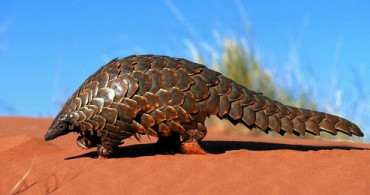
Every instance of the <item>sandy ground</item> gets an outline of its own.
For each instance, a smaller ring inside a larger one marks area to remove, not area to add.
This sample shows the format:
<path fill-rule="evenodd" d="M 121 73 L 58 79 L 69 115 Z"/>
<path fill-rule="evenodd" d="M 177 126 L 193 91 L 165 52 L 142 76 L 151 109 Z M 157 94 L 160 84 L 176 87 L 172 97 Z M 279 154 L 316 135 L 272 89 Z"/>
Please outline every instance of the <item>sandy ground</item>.
<path fill-rule="evenodd" d="M 201 145 L 211 154 L 205 155 L 187 155 L 181 154 L 169 155 L 157 154 L 152 150 L 155 137 L 150 140 L 144 136 L 141 144 L 134 140 L 128 140 L 125 145 L 120 148 L 116 156 L 110 159 L 95 159 L 96 155 L 95 149 L 82 150 L 76 146 L 76 134 L 66 135 L 50 142 L 44 142 L 43 137 L 52 120 L 37 118 L 0 117 L 0 194 L 9 194 L 13 188 L 13 193 L 36 194 L 43 194 L 47 193 L 64 194 L 88 193 L 95 194 L 170 194 L 174 193 L 189 194 L 224 194 L 228 193 L 239 194 L 308 194 L 370 194 L 370 144 L 351 143 L 347 142 L 322 141 L 272 138 L 252 138 L 223 135 L 211 130 Z"/>

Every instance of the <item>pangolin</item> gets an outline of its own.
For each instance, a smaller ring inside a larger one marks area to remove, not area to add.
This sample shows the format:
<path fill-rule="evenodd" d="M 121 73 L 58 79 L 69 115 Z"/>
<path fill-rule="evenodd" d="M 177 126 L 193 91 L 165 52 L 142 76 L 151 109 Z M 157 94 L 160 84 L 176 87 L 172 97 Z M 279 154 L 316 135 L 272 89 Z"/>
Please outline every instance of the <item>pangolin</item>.
<path fill-rule="evenodd" d="M 270 130 L 282 134 L 286 133 L 290 134 L 303 135 L 307 132 L 318 136 L 322 130 L 336 135 L 338 131 L 349 135 L 364 136 L 357 125 L 343 118 L 326 113 L 288 106 L 268 98 L 243 86 L 224 76 L 220 73 L 212 70 L 203 65 L 183 59 L 152 55 L 134 55 L 125 58 L 112 60 L 89 77 L 74 93 L 68 100 L 52 123 L 45 136 L 47 141 L 71 132 L 78 132 L 77 145 L 84 149 L 96 147 L 100 158 L 106 158 L 113 154 L 116 148 L 123 143 L 123 140 L 132 136 L 139 140 L 141 135 L 158 136 L 157 145 L 163 148 L 176 148 L 187 154 L 206 154 L 197 142 L 204 138 L 207 132 L 205 124 L 205 119 L 211 115 L 216 115 L 222 119 L 227 119 L 234 124 L 240 123 L 250 128 L 255 127 L 266 132 Z"/>

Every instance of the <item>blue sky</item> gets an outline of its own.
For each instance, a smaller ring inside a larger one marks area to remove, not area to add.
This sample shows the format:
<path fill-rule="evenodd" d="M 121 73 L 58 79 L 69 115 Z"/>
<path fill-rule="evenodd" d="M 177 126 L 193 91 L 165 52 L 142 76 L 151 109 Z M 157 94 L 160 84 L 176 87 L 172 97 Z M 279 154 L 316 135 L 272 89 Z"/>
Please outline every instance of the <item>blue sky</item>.
<path fill-rule="evenodd" d="M 369 134 L 370 114 L 369 96 L 370 70 L 369 40 L 370 28 L 370 2 L 364 1 L 237 1 L 119 1 L 0 1 L 0 115 L 45 116 L 55 116 L 59 107 L 87 77 L 105 63 L 115 57 L 123 57 L 133 54 L 157 54 L 192 59 L 191 44 L 203 53 L 221 50 L 220 43 L 227 36 L 239 40 L 253 40 L 254 51 L 261 62 L 269 71 L 279 85 L 292 91 L 307 90 L 314 100 L 318 102 L 321 110 L 338 113 L 358 124 Z M 245 23 L 251 25 L 252 33 L 246 33 Z"/>

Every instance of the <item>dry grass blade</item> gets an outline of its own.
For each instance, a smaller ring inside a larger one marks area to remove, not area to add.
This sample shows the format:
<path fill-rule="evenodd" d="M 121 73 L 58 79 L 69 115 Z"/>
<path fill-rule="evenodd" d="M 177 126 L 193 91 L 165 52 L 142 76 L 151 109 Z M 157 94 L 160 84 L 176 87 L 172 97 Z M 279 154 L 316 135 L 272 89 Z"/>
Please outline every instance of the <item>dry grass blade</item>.
<path fill-rule="evenodd" d="M 32 168 L 34 161 L 34 159 L 32 159 L 31 163 L 28 169 L 21 179 L 20 179 L 12 189 L 9 194 L 17 194 L 21 191 L 18 190 L 20 190 L 20 186 L 23 184 L 24 184 L 25 179 L 27 178 Z"/>

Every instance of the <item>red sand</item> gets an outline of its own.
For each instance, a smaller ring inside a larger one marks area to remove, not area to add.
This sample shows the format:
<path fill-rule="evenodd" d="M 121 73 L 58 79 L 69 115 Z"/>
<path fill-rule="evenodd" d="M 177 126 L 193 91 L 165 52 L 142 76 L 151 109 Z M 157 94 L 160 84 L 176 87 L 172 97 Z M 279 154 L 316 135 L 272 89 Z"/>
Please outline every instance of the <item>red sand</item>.
<path fill-rule="evenodd" d="M 76 134 L 66 135 L 50 142 L 44 142 L 43 137 L 52 119 L 40 119 L 5 117 L 0 117 L 0 194 L 9 194 L 19 181 L 23 180 L 13 192 L 22 192 L 26 194 L 43 194 L 52 192 L 58 194 L 92 193 L 97 194 L 140 194 L 147 193 L 216 194 L 234 193 L 241 194 L 268 194 L 312 194 L 316 193 L 325 194 L 370 194 L 370 144 L 306 140 L 262 138 L 253 138 L 221 135 L 211 130 L 202 145 L 209 152 L 215 154 L 201 155 L 187 155 L 181 154 L 171 155 L 151 154 L 152 143 L 156 142 L 154 137 L 151 141 L 145 137 L 141 144 L 134 140 L 129 140 L 119 150 L 115 158 L 107 159 L 95 159 L 95 149 L 82 150 L 76 146 Z"/>

